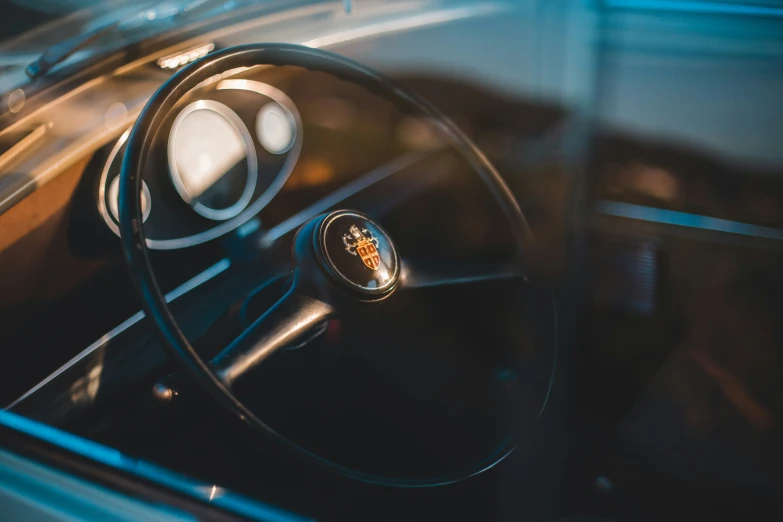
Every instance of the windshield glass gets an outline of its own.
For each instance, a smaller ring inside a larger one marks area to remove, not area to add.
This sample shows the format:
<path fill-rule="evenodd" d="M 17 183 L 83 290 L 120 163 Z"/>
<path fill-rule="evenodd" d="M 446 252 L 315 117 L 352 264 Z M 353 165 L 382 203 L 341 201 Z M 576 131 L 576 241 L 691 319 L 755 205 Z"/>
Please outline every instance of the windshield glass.
<path fill-rule="evenodd" d="M 61 67 L 87 59 L 166 31 L 176 30 L 193 21 L 211 18 L 249 4 L 262 3 L 256 0 L 170 0 L 166 1 L 110 0 L 0 0 L 0 9 L 4 15 L 0 21 L 0 91 L 7 91 L 30 81 L 24 69 L 44 53 L 55 54 L 72 49 L 63 60 L 57 60 L 57 66 Z M 95 34 L 95 38 L 83 45 L 73 46 L 89 34 Z"/>
<path fill-rule="evenodd" d="M 1 0 L 0 7 L 5 15 L 0 22 L 0 47 L 4 51 L 41 48 L 57 43 L 80 32 L 89 31 L 101 26 L 131 17 L 139 12 L 154 18 L 157 11 L 161 11 L 165 7 L 171 8 L 177 5 L 193 3 L 193 0 L 180 0 L 176 2 L 162 2 L 115 0 L 106 1 L 96 0 Z"/>

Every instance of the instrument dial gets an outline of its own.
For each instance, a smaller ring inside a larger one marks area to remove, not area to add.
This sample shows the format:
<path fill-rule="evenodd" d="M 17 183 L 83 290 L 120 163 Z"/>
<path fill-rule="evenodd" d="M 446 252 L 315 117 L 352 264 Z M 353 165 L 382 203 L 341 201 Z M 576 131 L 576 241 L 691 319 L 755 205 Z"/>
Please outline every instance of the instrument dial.
<path fill-rule="evenodd" d="M 239 116 L 222 103 L 212 100 L 200 100 L 189 105 L 182 110 L 173 123 L 168 144 L 168 162 L 172 181 L 181 198 L 192 207 L 194 211 L 206 218 L 214 220 L 227 220 L 239 214 L 250 202 L 257 183 L 258 169 L 257 158 L 252 138 Z"/>
<path fill-rule="evenodd" d="M 259 110 L 256 120 L 256 133 L 259 143 L 269 152 L 273 154 L 282 154 L 288 151 L 293 145 L 296 139 L 297 124 L 293 115 L 285 107 L 275 102 L 267 104 Z"/>

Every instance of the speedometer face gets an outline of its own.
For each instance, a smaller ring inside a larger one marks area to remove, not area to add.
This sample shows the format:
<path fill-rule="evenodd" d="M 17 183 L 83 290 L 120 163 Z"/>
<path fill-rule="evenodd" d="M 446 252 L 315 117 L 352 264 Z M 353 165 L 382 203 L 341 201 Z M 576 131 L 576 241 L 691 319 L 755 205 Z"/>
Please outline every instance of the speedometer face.
<path fill-rule="evenodd" d="M 228 107 L 214 100 L 202 100 L 193 103 L 184 108 L 174 121 L 168 143 L 168 158 L 172 181 L 179 195 L 199 214 L 209 219 L 218 220 L 230 219 L 240 213 L 250 202 L 257 183 L 258 170 L 257 159 L 252 138 L 242 120 Z"/>

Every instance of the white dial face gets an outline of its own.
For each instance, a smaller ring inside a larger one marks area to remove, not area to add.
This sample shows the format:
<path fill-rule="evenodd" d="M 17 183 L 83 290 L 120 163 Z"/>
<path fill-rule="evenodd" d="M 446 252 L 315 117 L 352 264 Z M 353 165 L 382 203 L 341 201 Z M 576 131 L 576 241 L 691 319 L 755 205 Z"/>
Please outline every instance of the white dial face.
<path fill-rule="evenodd" d="M 169 164 L 172 182 L 180 195 L 196 212 L 209 219 L 220 220 L 230 219 L 240 213 L 248 204 L 256 187 L 257 171 L 256 156 L 252 138 L 239 116 L 223 104 L 210 100 L 201 100 L 189 105 L 178 115 L 173 124 L 168 144 Z"/>
<path fill-rule="evenodd" d="M 173 152 L 180 178 L 191 198 L 197 198 L 203 194 L 226 174 L 232 167 L 245 160 L 246 154 L 240 133 L 221 115 L 211 110 L 202 109 L 191 112 L 181 122 L 177 133 L 173 138 Z"/>
<path fill-rule="evenodd" d="M 273 154 L 282 154 L 290 150 L 296 139 L 296 123 L 289 111 L 277 103 L 272 102 L 261 108 L 256 119 L 256 133 L 259 143 L 269 152 Z"/>
<path fill-rule="evenodd" d="M 107 198 L 110 212 L 115 220 L 119 222 L 118 198 L 120 177 L 116 176 L 108 188 Z M 147 220 L 150 212 L 150 194 L 146 184 L 142 181 L 141 203 L 143 219 L 143 222 Z"/>

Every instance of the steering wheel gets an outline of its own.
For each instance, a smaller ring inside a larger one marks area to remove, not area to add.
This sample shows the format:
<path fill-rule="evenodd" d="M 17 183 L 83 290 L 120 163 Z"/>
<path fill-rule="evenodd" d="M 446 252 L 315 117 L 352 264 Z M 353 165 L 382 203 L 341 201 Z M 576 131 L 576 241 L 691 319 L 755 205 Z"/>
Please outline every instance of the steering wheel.
<path fill-rule="evenodd" d="M 119 202 L 120 227 L 125 259 L 148 316 L 156 328 L 165 346 L 184 371 L 223 408 L 277 446 L 340 475 L 373 484 L 403 487 L 424 487 L 452 483 L 477 474 L 499 462 L 515 449 L 514 437 L 506 436 L 483 458 L 460 470 L 414 477 L 370 472 L 336 462 L 291 440 L 260 418 L 236 396 L 234 385 L 240 377 L 278 351 L 303 339 L 334 317 L 348 317 L 354 314 L 379 315 L 383 303 L 394 299 L 417 275 L 414 268 L 406 265 L 398 252 L 392 237 L 371 215 L 351 210 L 336 210 L 314 218 L 300 228 L 293 239 L 294 278 L 292 286 L 282 298 L 212 360 L 204 360 L 181 331 L 166 302 L 153 273 L 144 232 L 140 199 L 143 173 L 154 137 L 177 101 L 202 82 L 222 72 L 248 66 L 295 66 L 328 74 L 358 85 L 391 102 L 402 112 L 427 119 L 481 180 L 505 217 L 514 247 L 514 267 L 518 276 L 525 274 L 523 261 L 532 237 L 519 206 L 501 177 L 476 145 L 433 106 L 375 71 L 337 54 L 296 45 L 263 43 L 230 48 L 206 56 L 180 70 L 153 94 L 137 120 L 129 137 L 120 175 Z M 545 403 L 544 399 L 538 403 L 537 415 Z"/>

